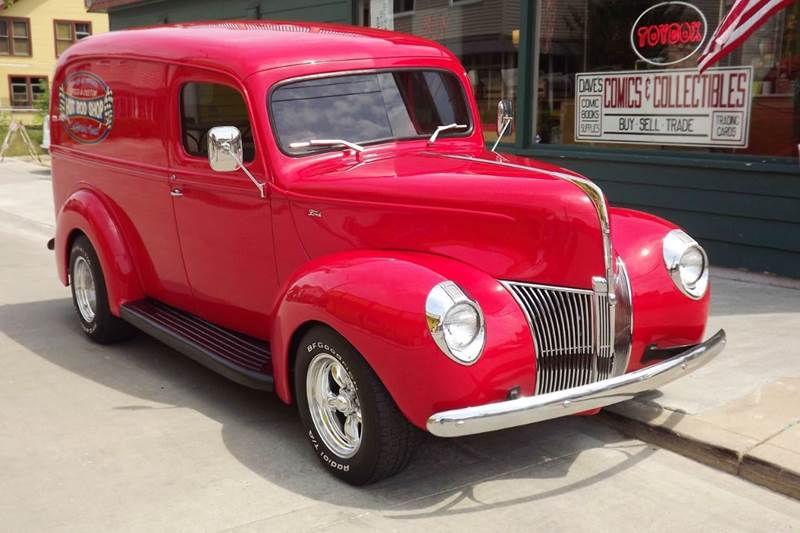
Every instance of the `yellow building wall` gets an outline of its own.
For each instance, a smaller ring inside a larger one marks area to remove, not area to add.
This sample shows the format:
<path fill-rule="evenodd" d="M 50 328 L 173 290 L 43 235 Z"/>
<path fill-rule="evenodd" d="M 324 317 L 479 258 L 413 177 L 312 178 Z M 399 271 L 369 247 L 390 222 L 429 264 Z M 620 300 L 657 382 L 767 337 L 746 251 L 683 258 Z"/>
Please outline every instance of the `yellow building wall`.
<path fill-rule="evenodd" d="M 37 76 L 46 77 L 51 84 L 57 59 L 55 48 L 55 35 L 54 20 L 66 20 L 84 22 L 91 22 L 93 35 L 109 31 L 108 15 L 104 13 L 87 13 L 83 0 L 18 0 L 15 4 L 5 9 L 0 8 L 0 17 L 8 17 L 29 18 L 32 56 L 22 56 L 0 55 L 0 113 L 11 113 L 16 118 L 29 123 L 34 117 L 33 113 L 13 110 L 10 105 L 10 95 L 9 76 Z"/>

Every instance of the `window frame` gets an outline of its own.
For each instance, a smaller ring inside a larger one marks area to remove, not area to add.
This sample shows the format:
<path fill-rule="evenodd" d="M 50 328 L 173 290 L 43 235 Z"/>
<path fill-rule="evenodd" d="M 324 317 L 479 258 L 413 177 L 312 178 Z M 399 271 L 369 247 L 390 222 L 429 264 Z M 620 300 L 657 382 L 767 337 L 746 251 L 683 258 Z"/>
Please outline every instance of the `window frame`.
<path fill-rule="evenodd" d="M 177 85 L 177 97 L 178 143 L 183 157 L 196 162 L 208 162 L 208 155 L 202 155 L 192 154 L 188 149 L 185 143 L 184 133 L 184 90 L 189 85 L 216 85 L 226 87 L 235 91 L 242 99 L 250 126 L 251 134 L 254 146 L 253 157 L 249 160 L 243 157 L 243 165 L 249 168 L 258 159 L 258 144 L 256 138 L 254 123 L 249 104 L 245 93 L 237 86 L 219 81 L 211 81 L 200 78 L 192 78 L 190 77 L 181 81 Z"/>
<path fill-rule="evenodd" d="M 9 47 L 9 53 L 4 53 L 0 52 L 0 56 L 5 57 L 32 57 L 32 41 L 30 19 L 22 17 L 14 17 L 0 16 L 0 21 L 6 22 L 8 34 L 5 38 Z M 27 30 L 28 52 L 27 54 L 17 54 L 16 51 L 14 31 L 14 22 L 25 22 Z"/>
<path fill-rule="evenodd" d="M 458 7 L 476 4 L 481 2 L 484 0 L 448 0 L 448 6 L 452 8 L 453 7 Z"/>
<path fill-rule="evenodd" d="M 410 10 L 404 11 L 395 12 L 394 11 L 393 16 L 397 18 L 398 17 L 402 18 L 403 17 L 407 17 L 415 15 L 416 11 L 416 0 L 411 0 L 412 4 L 412 8 Z"/>
<path fill-rule="evenodd" d="M 456 80 L 465 102 L 468 116 L 470 121 L 469 128 L 461 132 L 443 132 L 441 138 L 468 138 L 474 133 L 476 121 L 468 94 L 460 75 L 456 72 L 447 68 L 437 67 L 417 66 L 415 67 L 388 67 L 335 71 L 292 77 L 274 83 L 267 92 L 265 103 L 269 120 L 269 126 L 272 132 L 276 145 L 281 153 L 286 156 L 294 159 L 323 154 L 342 149 L 334 147 L 301 153 L 294 153 L 286 151 L 280 142 L 272 108 L 272 97 L 274 92 L 284 86 L 289 84 L 323 78 L 404 71 L 429 71 L 445 73 L 453 76 Z M 368 146 L 389 142 L 417 141 L 425 138 L 425 134 L 412 137 L 400 138 L 377 139 L 361 144 Z"/>
<path fill-rule="evenodd" d="M 58 19 L 53 19 L 53 25 L 54 49 L 55 57 L 58 58 L 60 54 L 58 52 L 58 42 L 67 42 L 67 39 L 58 39 L 58 24 L 69 24 L 70 26 L 71 37 L 70 46 L 72 46 L 80 40 L 76 36 L 76 25 L 81 24 L 87 24 L 89 29 L 89 35 L 86 37 L 93 35 L 92 21 L 80 20 Z"/>
<path fill-rule="evenodd" d="M 16 110 L 26 110 L 33 109 L 34 98 L 33 95 L 33 79 L 42 80 L 49 86 L 49 81 L 48 76 L 42 75 L 30 75 L 26 74 L 20 75 L 12 74 L 8 74 L 9 100 L 9 108 Z M 26 80 L 27 105 L 18 105 L 14 104 L 13 81 L 11 81 L 16 78 L 22 78 Z"/>

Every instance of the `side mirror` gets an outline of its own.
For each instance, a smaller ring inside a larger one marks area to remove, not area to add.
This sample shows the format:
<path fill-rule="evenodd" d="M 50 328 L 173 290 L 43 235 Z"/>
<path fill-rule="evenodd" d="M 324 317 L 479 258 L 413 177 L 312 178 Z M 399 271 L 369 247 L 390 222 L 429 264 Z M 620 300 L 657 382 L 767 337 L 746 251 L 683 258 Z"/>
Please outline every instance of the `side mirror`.
<path fill-rule="evenodd" d="M 215 172 L 231 172 L 241 169 L 258 189 L 261 198 L 266 198 L 265 189 L 266 183 L 258 181 L 252 173 L 243 165 L 243 151 L 241 134 L 238 128 L 231 126 L 212 127 L 207 134 L 208 154 L 209 165 Z"/>
<path fill-rule="evenodd" d="M 497 124 L 496 122 L 498 138 L 492 148 L 492 152 L 494 152 L 505 134 L 509 134 L 513 132 L 513 111 L 512 102 L 508 99 L 502 99 L 498 102 L 497 111 Z"/>
<path fill-rule="evenodd" d="M 210 129 L 207 135 L 208 147 L 208 158 L 210 167 L 217 172 L 231 172 L 237 170 L 240 166 L 243 156 L 243 152 L 241 134 L 238 128 L 231 126 L 221 126 Z"/>
<path fill-rule="evenodd" d="M 498 102 L 497 111 L 497 133 L 501 136 L 507 133 L 509 134 L 513 132 L 513 109 L 511 100 L 507 99 L 502 99 Z"/>

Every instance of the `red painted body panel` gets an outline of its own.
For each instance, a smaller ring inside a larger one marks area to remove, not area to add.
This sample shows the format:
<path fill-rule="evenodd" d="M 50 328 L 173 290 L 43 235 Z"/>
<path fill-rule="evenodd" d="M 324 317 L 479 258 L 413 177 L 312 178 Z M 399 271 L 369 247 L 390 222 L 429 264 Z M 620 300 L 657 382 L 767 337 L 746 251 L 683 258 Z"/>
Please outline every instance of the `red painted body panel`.
<path fill-rule="evenodd" d="M 173 208 L 187 277 L 193 296 L 187 310 L 210 321 L 260 339 L 268 339 L 271 319 L 268 302 L 274 301 L 277 290 L 276 261 L 273 251 L 272 224 L 269 199 L 261 199 L 249 178 L 241 172 L 221 173 L 210 170 L 207 157 L 190 156 L 181 143 L 179 102 L 182 86 L 190 81 L 228 85 L 246 95 L 247 91 L 236 78 L 215 72 L 178 66 L 170 74 L 169 101 L 172 105 L 169 140 L 171 188 L 178 188 L 183 196 L 173 199 Z M 257 150 L 253 161 L 245 165 L 259 181 L 266 181 L 267 174 L 261 151 Z"/>
<path fill-rule="evenodd" d="M 422 151 L 413 147 L 396 147 L 395 153 L 368 157 L 360 164 L 353 159 L 335 169 L 316 168 L 293 178 L 289 186 L 295 220 L 304 246 L 311 257 L 354 248 L 410 249 L 454 258 L 469 264 L 480 264 L 482 270 L 498 279 L 510 279 L 585 288 L 590 288 L 592 276 L 603 271 L 602 240 L 596 212 L 582 191 L 569 182 L 540 173 L 505 168 L 469 160 L 451 158 L 447 153 Z M 321 219 L 306 216 L 308 209 L 319 209 L 325 214 Z M 480 152 L 460 154 L 466 156 L 479 156 Z"/>
<path fill-rule="evenodd" d="M 476 268 L 446 258 L 407 252 L 386 252 L 378 250 L 361 250 L 331 255 L 308 262 L 287 285 L 288 290 L 275 313 L 275 334 L 273 346 L 285 346 L 290 337 L 301 325 L 310 321 L 326 323 L 342 333 L 366 359 L 382 380 L 402 411 L 413 424 L 423 427 L 428 416 L 436 411 L 468 405 L 476 405 L 505 399 L 512 388 L 520 387 L 522 394 L 533 394 L 535 368 L 531 334 L 521 310 L 498 281 Z M 487 341 L 483 355 L 473 366 L 465 367 L 444 356 L 429 338 L 424 310 L 426 297 L 431 287 L 447 279 L 455 281 L 473 298 L 480 302 L 486 318 Z M 273 350 L 277 392 L 283 399 L 290 399 L 287 359 L 283 350 Z"/>
<path fill-rule="evenodd" d="M 663 237 L 676 226 L 656 216 L 632 210 L 615 208 L 611 210 L 612 233 L 616 250 L 625 262 L 629 274 L 633 301 L 634 321 L 632 354 L 628 372 L 642 367 L 641 358 L 646 348 L 653 344 L 661 348 L 701 343 L 708 315 L 711 289 L 699 300 L 689 299 L 676 288 L 664 266 L 662 243 Z"/>
<path fill-rule="evenodd" d="M 87 236 L 97 252 L 98 258 L 106 278 L 106 286 L 112 312 L 118 313 L 120 304 L 141 299 L 144 295 L 137 272 L 137 267 L 129 250 L 121 236 L 121 230 L 102 194 L 94 190 L 80 189 L 71 194 L 61 207 L 57 215 L 57 232 L 55 238 L 57 242 L 70 242 L 77 232 L 81 232 Z M 55 247 L 59 278 L 65 285 L 68 281 L 69 249 L 65 246 Z"/>
<path fill-rule="evenodd" d="M 112 33 L 83 40 L 61 55 L 53 87 L 80 70 L 102 78 L 114 92 L 114 124 L 106 138 L 94 144 L 78 144 L 58 127 L 58 98 L 51 108 L 54 193 L 58 219 L 56 246 L 60 278 L 65 282 L 69 235 L 84 231 L 98 250 L 108 282 L 113 313 L 125 302 L 148 296 L 271 343 L 276 393 L 289 403 L 293 339 L 308 323 L 323 322 L 340 332 L 369 362 L 409 420 L 421 427 L 432 412 L 503 400 L 515 386 L 525 395 L 534 393 L 536 363 L 532 335 L 520 307 L 497 280 L 512 280 L 590 289 L 592 277 L 604 274 L 603 243 L 597 211 L 585 193 L 567 179 L 572 172 L 524 158 L 490 153 L 485 148 L 476 106 L 463 66 L 442 46 L 410 36 L 348 27 L 250 22 L 190 25 Z M 266 103 L 271 89 L 289 79 L 323 73 L 409 67 L 448 70 L 459 78 L 468 97 L 474 128 L 466 135 L 441 138 L 431 147 L 423 139 L 370 145 L 361 157 L 338 150 L 302 157 L 289 157 L 277 148 Z M 666 347 L 700 342 L 706 322 L 709 296 L 694 302 L 678 291 L 664 269 L 660 241 L 673 226 L 659 218 L 627 210 L 611 209 L 613 249 L 626 262 L 634 297 L 633 350 L 629 370 L 638 369 L 646 346 Z M 248 169 L 268 186 L 264 200 L 243 172 L 213 173 L 205 159 L 189 156 L 180 144 L 179 92 L 186 81 L 209 81 L 237 88 L 247 102 L 257 149 Z M 448 278 L 481 304 L 486 320 L 486 348 L 476 364 L 465 368 L 443 355 L 428 334 L 423 306 L 430 288 Z M 172 199 L 172 188 L 179 188 L 184 196 Z M 322 217 L 308 217 L 309 210 L 322 211 Z"/>

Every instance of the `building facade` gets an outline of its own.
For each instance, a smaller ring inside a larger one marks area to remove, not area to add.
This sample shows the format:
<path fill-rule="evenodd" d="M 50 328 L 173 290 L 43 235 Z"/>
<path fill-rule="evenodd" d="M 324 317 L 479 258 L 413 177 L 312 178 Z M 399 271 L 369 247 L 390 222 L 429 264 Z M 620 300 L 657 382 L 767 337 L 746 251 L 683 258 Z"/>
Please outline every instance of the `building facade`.
<path fill-rule="evenodd" d="M 41 94 L 51 78 L 59 55 L 76 41 L 92 34 L 108 31 L 108 16 L 104 13 L 88 13 L 83 0 L 18 0 L 6 3 L 0 10 L 0 112 L 10 113 L 17 118 L 26 122 L 32 120 L 34 100 Z"/>
<path fill-rule="evenodd" d="M 496 138 L 494 125 L 497 100 L 508 97 L 515 104 L 516 130 L 504 139 L 503 150 L 546 160 L 583 173 L 602 185 L 612 203 L 652 212 L 679 223 L 706 246 L 714 264 L 800 277 L 800 34 L 800 3 L 776 14 L 731 55 L 702 76 L 697 73 L 697 56 L 724 15 L 730 10 L 733 0 L 694 0 L 678 2 L 642 0 L 230 0 L 223 3 L 212 0 L 94 0 L 91 10 L 109 13 L 112 30 L 146 25 L 198 20 L 263 18 L 373 25 L 426 37 L 444 44 L 461 59 L 472 83 L 489 143 Z"/>

